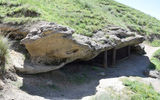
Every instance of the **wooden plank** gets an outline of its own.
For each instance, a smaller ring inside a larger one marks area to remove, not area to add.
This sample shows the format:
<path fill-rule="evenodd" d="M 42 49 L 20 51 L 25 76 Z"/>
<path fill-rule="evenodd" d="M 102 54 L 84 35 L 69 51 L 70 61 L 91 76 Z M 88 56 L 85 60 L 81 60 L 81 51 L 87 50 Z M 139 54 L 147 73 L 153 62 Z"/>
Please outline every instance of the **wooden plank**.
<path fill-rule="evenodd" d="M 128 46 L 128 58 L 131 54 L 131 46 Z"/>
<path fill-rule="evenodd" d="M 108 67 L 107 56 L 107 51 L 105 51 L 104 56 L 104 68 L 107 68 Z"/>
<path fill-rule="evenodd" d="M 116 49 L 114 47 L 113 51 L 112 64 L 113 65 L 115 65 L 116 61 Z"/>

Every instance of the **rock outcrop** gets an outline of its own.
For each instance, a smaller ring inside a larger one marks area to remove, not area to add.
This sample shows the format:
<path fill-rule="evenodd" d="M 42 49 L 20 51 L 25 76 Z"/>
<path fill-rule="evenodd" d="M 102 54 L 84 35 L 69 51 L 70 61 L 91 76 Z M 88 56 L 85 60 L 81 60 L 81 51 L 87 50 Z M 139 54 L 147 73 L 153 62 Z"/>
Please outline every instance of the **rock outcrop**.
<path fill-rule="evenodd" d="M 7 23 L 0 23 L 0 34 L 6 35 L 5 36 L 15 40 L 20 40 L 26 37 L 26 36 L 29 32 L 32 25 L 30 24 L 23 25 L 19 25 Z"/>
<path fill-rule="evenodd" d="M 4 84 L 2 80 L 0 78 L 0 90 L 3 90 L 4 88 Z"/>
<path fill-rule="evenodd" d="M 96 33 L 91 37 L 84 36 L 79 34 L 74 34 L 74 30 L 70 28 L 60 25 L 53 23 L 51 23 L 42 21 L 32 24 L 33 27 L 30 28 L 30 32 L 28 34 L 25 38 L 21 40 L 21 43 L 25 45 L 26 48 L 31 56 L 31 59 L 32 65 L 21 68 L 22 69 L 16 68 L 20 71 L 28 73 L 39 73 L 57 69 L 62 67 L 66 64 L 74 61 L 78 59 L 87 61 L 94 58 L 95 57 L 100 53 L 106 50 L 108 50 L 114 48 L 120 48 L 129 45 L 135 45 L 143 42 L 144 38 L 141 36 L 135 34 L 119 27 L 112 26 L 108 26 L 102 30 L 101 30 Z M 40 65 L 42 67 L 39 69 Z"/>
<path fill-rule="evenodd" d="M 47 22 L 43 21 L 38 21 L 40 22 L 35 22 L 24 25 L 22 25 L 0 24 L 0 31 L 4 33 L 7 33 L 8 37 L 15 39 L 21 40 L 21 44 L 25 45 L 26 48 L 30 55 L 31 61 L 26 59 L 25 56 L 20 56 L 22 55 L 26 55 L 19 52 L 13 51 L 16 53 L 10 52 L 14 54 L 18 54 L 18 56 L 12 57 L 13 62 L 16 69 L 21 72 L 26 73 L 34 74 L 37 73 L 45 72 L 61 68 L 62 67 L 66 64 L 72 62 L 76 60 L 82 60 L 87 61 L 92 59 L 102 52 L 113 48 L 118 48 L 116 49 L 129 45 L 136 45 L 142 43 L 145 39 L 141 36 L 129 31 L 122 28 L 110 25 L 111 26 L 106 26 L 105 28 L 94 33 L 92 37 L 89 37 L 78 34 L 76 34 L 74 30 L 70 28 L 54 23 Z"/>

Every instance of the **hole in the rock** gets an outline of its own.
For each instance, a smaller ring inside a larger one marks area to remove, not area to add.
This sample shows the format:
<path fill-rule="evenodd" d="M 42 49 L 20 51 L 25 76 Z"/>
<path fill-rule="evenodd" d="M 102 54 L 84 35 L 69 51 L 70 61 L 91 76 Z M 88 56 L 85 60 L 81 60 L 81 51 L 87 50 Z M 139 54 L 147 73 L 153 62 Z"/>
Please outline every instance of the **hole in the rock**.
<path fill-rule="evenodd" d="M 88 61 L 77 60 L 73 62 L 66 65 L 67 66 L 74 65 L 78 66 L 76 65 L 87 65 L 99 67 L 104 67 L 104 60 L 105 62 L 104 58 L 105 52 L 100 53 L 99 55 L 92 59 Z M 112 48 L 111 50 L 106 51 L 109 52 L 107 54 L 107 58 L 108 66 L 111 66 L 112 64 L 113 50 Z M 76 68 L 78 67 L 75 67 L 72 69 Z"/>
<path fill-rule="evenodd" d="M 61 28 L 62 31 L 67 31 L 69 30 L 65 27 L 66 28 Z"/>
<path fill-rule="evenodd" d="M 91 60 L 90 60 L 85 63 L 91 65 L 96 66 L 103 67 L 104 63 L 104 56 L 105 52 L 100 53 L 98 56 L 97 56 Z"/>

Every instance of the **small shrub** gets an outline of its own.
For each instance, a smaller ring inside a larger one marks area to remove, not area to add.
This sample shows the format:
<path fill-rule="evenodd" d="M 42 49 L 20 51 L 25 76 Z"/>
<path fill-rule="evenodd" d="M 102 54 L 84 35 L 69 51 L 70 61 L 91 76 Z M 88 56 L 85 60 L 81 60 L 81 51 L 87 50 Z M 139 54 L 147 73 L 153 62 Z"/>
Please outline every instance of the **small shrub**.
<path fill-rule="evenodd" d="M 159 47 L 160 45 L 160 40 L 155 40 L 151 42 L 151 45 L 155 47 Z"/>
<path fill-rule="evenodd" d="M 9 44 L 8 39 L 0 35 L 0 72 L 1 74 L 4 73 L 5 69 L 5 65 L 7 61 L 8 54 Z"/>
<path fill-rule="evenodd" d="M 153 69 L 153 68 L 159 71 L 160 71 L 160 49 L 156 51 L 153 55 L 151 59 L 151 63 L 149 67 Z"/>
<path fill-rule="evenodd" d="M 151 85 L 149 85 L 142 83 L 138 81 L 133 81 L 126 79 L 125 80 L 124 78 L 123 83 L 127 88 L 133 92 L 133 94 L 131 94 L 131 100 L 160 100 L 160 94 L 155 91 Z"/>

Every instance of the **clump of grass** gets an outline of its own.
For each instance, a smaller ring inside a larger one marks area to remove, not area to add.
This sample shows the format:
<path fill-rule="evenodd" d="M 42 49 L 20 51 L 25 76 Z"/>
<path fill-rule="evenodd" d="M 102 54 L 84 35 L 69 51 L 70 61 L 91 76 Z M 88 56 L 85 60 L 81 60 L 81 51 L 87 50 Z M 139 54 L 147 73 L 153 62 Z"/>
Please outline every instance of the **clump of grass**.
<path fill-rule="evenodd" d="M 151 63 L 149 67 L 152 69 L 156 69 L 156 70 L 160 71 L 160 49 L 156 51 L 153 55 L 151 59 L 150 58 Z"/>
<path fill-rule="evenodd" d="M 2 75 L 5 71 L 5 65 L 7 62 L 8 54 L 9 44 L 8 39 L 0 35 L 0 72 Z"/>
<path fill-rule="evenodd" d="M 126 79 L 125 80 L 124 78 L 123 83 L 127 88 L 133 92 L 134 93 L 130 94 L 131 98 L 131 100 L 160 100 L 160 94 L 155 91 L 151 85 L 148 85 L 138 81 L 133 81 Z"/>
<path fill-rule="evenodd" d="M 150 46 L 159 47 L 160 45 L 160 40 L 153 40 L 150 44 L 152 45 Z"/>

